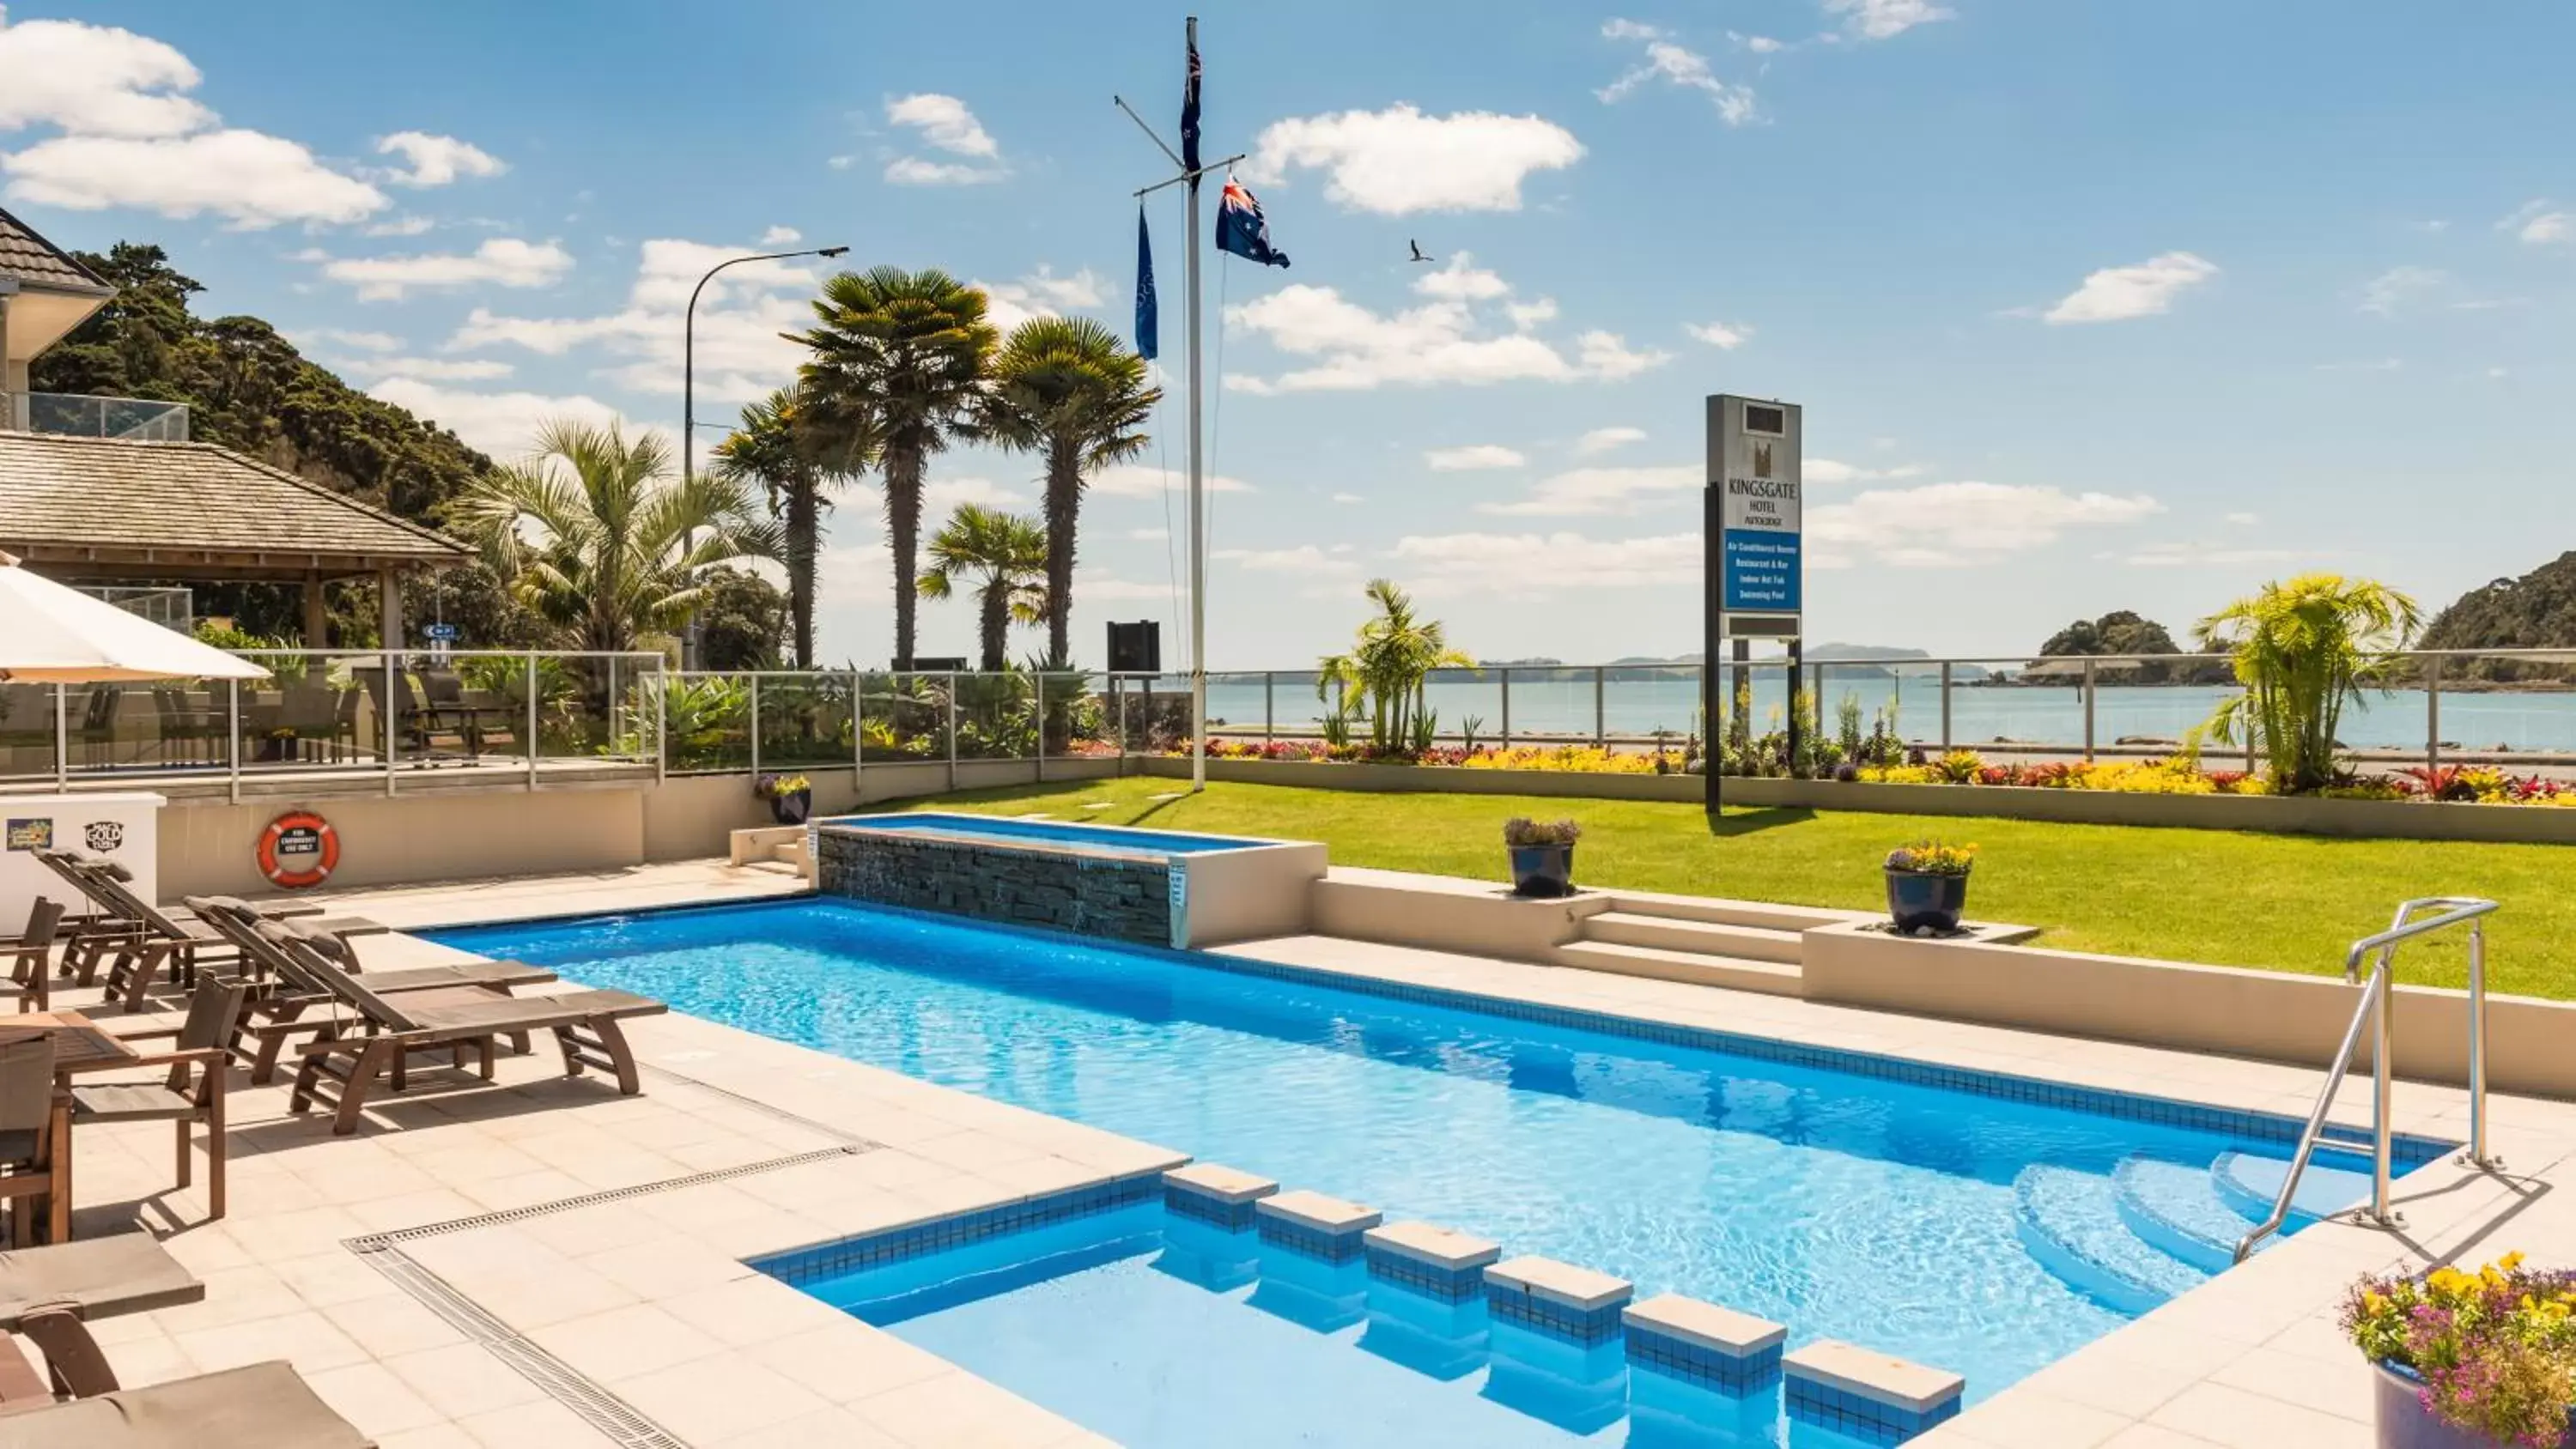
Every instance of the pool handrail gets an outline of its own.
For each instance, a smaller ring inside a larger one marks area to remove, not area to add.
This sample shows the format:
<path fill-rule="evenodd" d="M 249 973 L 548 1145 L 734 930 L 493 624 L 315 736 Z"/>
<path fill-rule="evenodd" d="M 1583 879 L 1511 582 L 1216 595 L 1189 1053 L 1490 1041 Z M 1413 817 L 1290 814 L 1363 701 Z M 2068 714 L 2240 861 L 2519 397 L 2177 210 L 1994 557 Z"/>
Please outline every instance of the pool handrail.
<path fill-rule="evenodd" d="M 2487 1171 L 2497 1166 L 2487 1151 L 2485 1047 L 2484 917 L 2499 908 L 2495 900 L 2461 895 L 2411 899 L 2399 905 L 2388 929 L 2352 942 L 2344 961 L 2347 984 L 2364 984 L 2363 996 L 2343 1038 L 2268 1216 L 2239 1240 L 2232 1259 L 2241 1264 L 2263 1239 L 2277 1232 L 2288 1219 L 2297 1188 L 2319 1142 L 2366 1023 L 2374 1024 L 2373 1179 L 2371 1201 L 2361 1215 L 2383 1228 L 2397 1225 L 2390 1207 L 2393 1067 L 2391 994 L 2396 947 L 2404 941 L 2466 922 L 2469 926 L 2469 1077 L 2471 1140 L 2464 1160 Z M 2375 950 L 2377 958 L 2367 983 L 2360 982 L 2360 963 Z M 2417 911 L 2436 908 L 2443 914 L 2418 920 Z"/>

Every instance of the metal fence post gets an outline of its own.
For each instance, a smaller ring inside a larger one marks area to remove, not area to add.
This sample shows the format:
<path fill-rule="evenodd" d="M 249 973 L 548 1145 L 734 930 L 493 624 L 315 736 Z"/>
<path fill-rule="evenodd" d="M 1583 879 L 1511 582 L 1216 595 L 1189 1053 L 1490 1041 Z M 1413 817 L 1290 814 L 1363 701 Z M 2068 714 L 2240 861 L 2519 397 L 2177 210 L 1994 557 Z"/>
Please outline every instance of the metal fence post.
<path fill-rule="evenodd" d="M 1606 666 L 1595 666 L 1595 747 L 1606 748 Z"/>
<path fill-rule="evenodd" d="M 2095 663 L 2089 658 L 2084 662 L 2081 687 L 2083 694 L 2083 760 L 2089 764 L 2095 760 Z"/>
<path fill-rule="evenodd" d="M 536 791 L 536 650 L 528 651 L 528 788 Z"/>
<path fill-rule="evenodd" d="M 1047 724 L 1044 699 L 1044 675 L 1042 671 L 1032 672 L 1036 726 L 1036 775 L 1038 783 L 1045 783 L 1045 766 L 1047 755 L 1046 728 Z"/>
<path fill-rule="evenodd" d="M 227 711 L 228 745 L 227 754 L 229 803 L 240 804 L 241 752 L 241 723 L 238 679 L 229 679 L 227 683 Z"/>
<path fill-rule="evenodd" d="M 750 770 L 756 777 L 760 771 L 760 681 L 762 676 L 756 671 L 746 675 L 749 682 L 749 715 L 748 722 Z"/>
<path fill-rule="evenodd" d="M 68 734 L 66 686 L 58 683 L 54 687 L 54 750 L 58 793 L 68 790 Z"/>
<path fill-rule="evenodd" d="M 2442 662 L 2439 656 L 2428 656 L 2426 661 L 2427 725 L 2426 760 L 2428 772 L 2438 770 L 2440 757 L 2440 693 Z"/>
<path fill-rule="evenodd" d="M 667 781 L 668 765 L 667 739 L 669 676 L 666 659 L 657 655 L 653 675 L 654 682 L 653 695 L 653 754 L 657 786 Z"/>
<path fill-rule="evenodd" d="M 396 771 L 399 753 L 399 738 L 394 705 L 397 670 L 400 666 L 397 655 L 387 652 L 380 655 L 383 664 L 382 721 L 385 792 L 389 798 L 397 792 Z"/>
<path fill-rule="evenodd" d="M 1953 747 L 1952 698 L 1952 664 L 1945 660 L 1940 667 L 1939 680 L 1940 702 L 1939 709 L 1941 746 L 1946 755 Z"/>
<path fill-rule="evenodd" d="M 946 720 L 948 789 L 952 792 L 957 789 L 957 675 L 951 672 L 947 677 Z"/>
<path fill-rule="evenodd" d="M 864 803 L 863 775 L 864 771 L 865 671 L 855 670 L 851 674 L 853 752 L 852 756 L 854 801 Z"/>
<path fill-rule="evenodd" d="M 1267 745 L 1275 740 L 1275 671 L 1264 671 L 1264 740 Z"/>
<path fill-rule="evenodd" d="M 1511 721 L 1510 668 L 1499 669 L 1500 725 L 1501 748 L 1507 752 L 1511 747 Z"/>
<path fill-rule="evenodd" d="M 613 759 L 617 754 L 616 747 L 620 737 L 619 720 L 623 711 L 622 698 L 618 688 L 617 655 L 610 654 L 606 664 L 608 713 L 606 724 L 606 742 L 609 748 L 604 752 Z M 531 739 L 535 735 L 532 728 Z"/>

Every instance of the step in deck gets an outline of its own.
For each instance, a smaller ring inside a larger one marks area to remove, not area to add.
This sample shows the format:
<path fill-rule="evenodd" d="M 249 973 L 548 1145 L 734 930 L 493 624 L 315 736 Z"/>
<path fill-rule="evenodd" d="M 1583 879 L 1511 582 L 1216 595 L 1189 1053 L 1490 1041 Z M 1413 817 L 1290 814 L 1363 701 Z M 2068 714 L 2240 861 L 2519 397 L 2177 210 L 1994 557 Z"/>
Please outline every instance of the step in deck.
<path fill-rule="evenodd" d="M 1612 891 L 1611 910 L 1616 913 L 1760 928 L 1793 933 L 1816 927 L 1876 919 L 1883 913 L 1652 893 Z"/>
<path fill-rule="evenodd" d="M 1587 918 L 1582 924 L 1585 943 L 1606 943 L 1796 965 L 1802 958 L 1798 932 L 1764 927 L 1636 913 L 1616 909 Z"/>
<path fill-rule="evenodd" d="M 1578 941 L 1555 948 L 1559 965 L 1701 985 L 1782 995 L 1800 995 L 1802 974 L 1798 965 L 1749 958 L 1598 941 Z"/>

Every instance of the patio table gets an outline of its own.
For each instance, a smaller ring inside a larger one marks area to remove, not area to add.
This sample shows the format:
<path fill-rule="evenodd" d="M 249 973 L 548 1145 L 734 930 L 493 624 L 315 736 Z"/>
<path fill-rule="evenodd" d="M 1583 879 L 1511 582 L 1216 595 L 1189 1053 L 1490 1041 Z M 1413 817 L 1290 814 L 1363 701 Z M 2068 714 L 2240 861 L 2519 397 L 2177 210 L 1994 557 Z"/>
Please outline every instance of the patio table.
<path fill-rule="evenodd" d="M 49 1133 L 52 1185 L 48 1203 L 46 1240 L 53 1243 L 71 1240 L 72 1176 L 73 1161 L 71 1079 L 78 1075 L 129 1066 L 141 1057 L 133 1046 L 110 1033 L 77 1011 L 0 1015 L 0 1040 L 12 1040 L 26 1034 L 42 1034 L 53 1039 L 56 1078 Z"/>

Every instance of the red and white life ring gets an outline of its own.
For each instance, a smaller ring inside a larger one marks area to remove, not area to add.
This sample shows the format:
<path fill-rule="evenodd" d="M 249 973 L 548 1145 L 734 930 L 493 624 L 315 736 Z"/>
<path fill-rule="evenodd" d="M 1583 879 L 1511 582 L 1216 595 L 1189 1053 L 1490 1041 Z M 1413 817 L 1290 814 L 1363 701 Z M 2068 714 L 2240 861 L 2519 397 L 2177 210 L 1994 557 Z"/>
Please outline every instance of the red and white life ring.
<path fill-rule="evenodd" d="M 293 811 L 275 818 L 267 827 L 257 846 L 257 860 L 262 871 L 271 882 L 286 889 L 306 889 L 325 882 L 338 863 L 340 848 L 335 829 L 320 815 L 307 811 Z"/>

